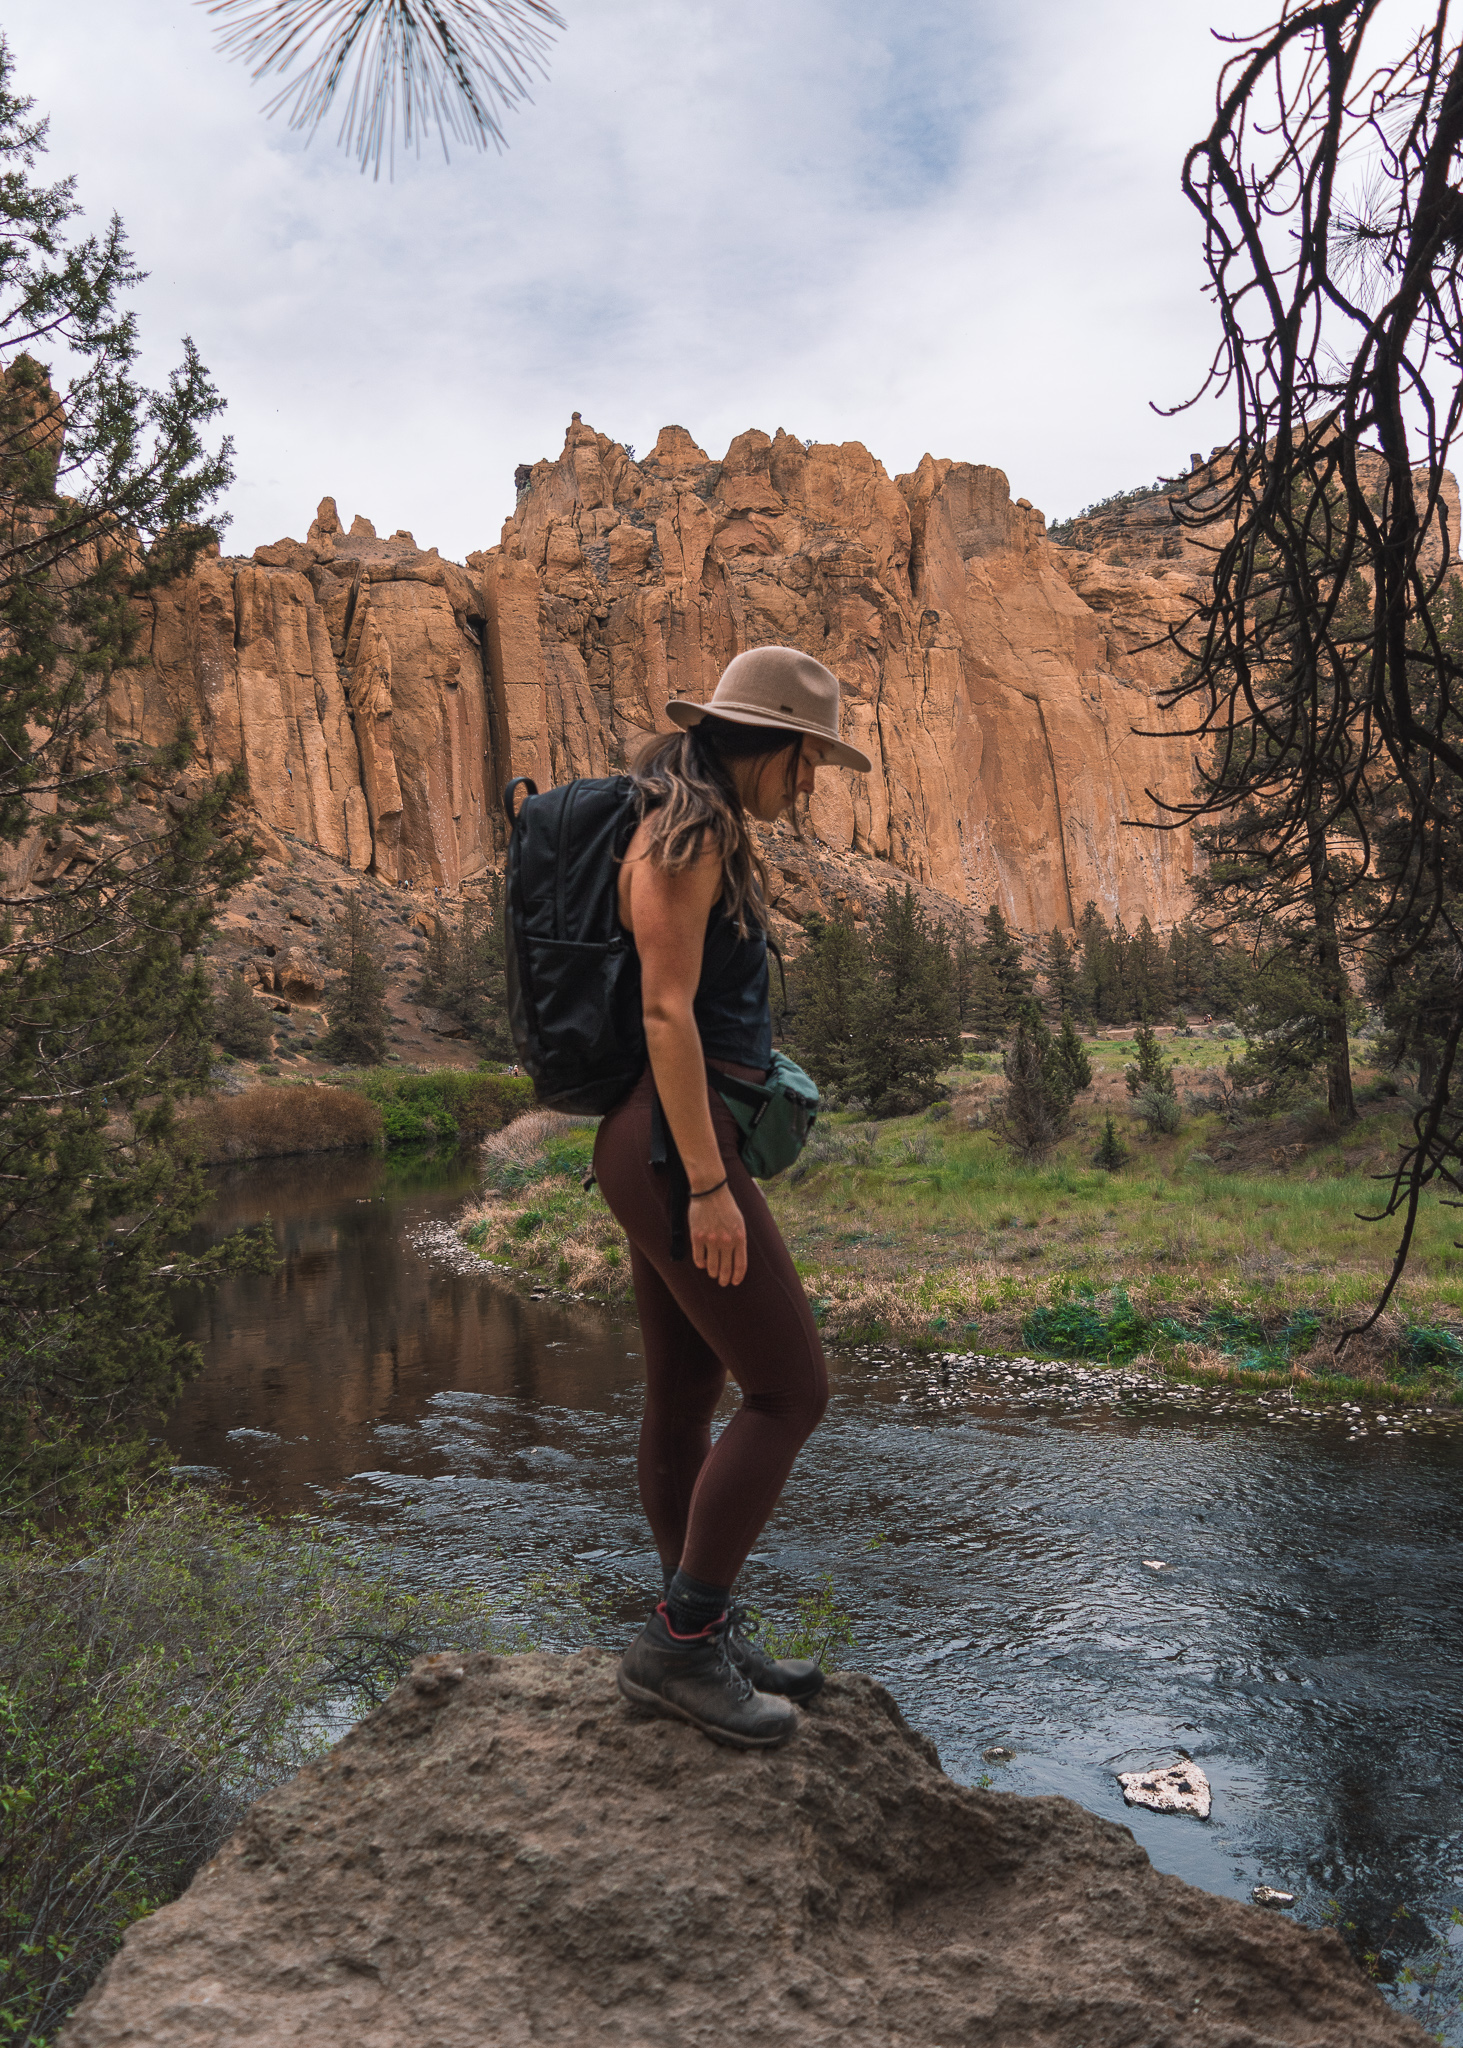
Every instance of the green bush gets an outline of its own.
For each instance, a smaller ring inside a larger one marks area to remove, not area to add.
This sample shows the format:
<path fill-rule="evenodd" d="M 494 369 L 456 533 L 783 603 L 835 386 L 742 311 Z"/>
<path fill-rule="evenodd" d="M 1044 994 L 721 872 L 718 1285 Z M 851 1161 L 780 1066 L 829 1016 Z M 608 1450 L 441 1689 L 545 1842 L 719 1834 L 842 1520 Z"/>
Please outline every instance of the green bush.
<path fill-rule="evenodd" d="M 384 1142 L 388 1147 L 424 1143 L 475 1143 L 534 1106 L 533 1084 L 527 1077 L 449 1069 L 421 1073 L 374 1070 L 336 1078 L 336 1084 L 364 1095 L 381 1109 Z"/>
<path fill-rule="evenodd" d="M 378 1703 L 415 1655 L 436 1647 L 504 1647 L 479 1596 L 408 1592 L 374 1575 L 327 1533 L 303 1521 L 268 1525 L 242 1510 L 162 1482 L 102 1535 L 11 1542 L 0 1548 L 0 1739 L 5 1763 L 0 1808 L 0 2040 L 39 2048 L 84 1992 L 132 1922 L 177 1895 L 259 1795 L 327 1746 L 341 1725 Z"/>

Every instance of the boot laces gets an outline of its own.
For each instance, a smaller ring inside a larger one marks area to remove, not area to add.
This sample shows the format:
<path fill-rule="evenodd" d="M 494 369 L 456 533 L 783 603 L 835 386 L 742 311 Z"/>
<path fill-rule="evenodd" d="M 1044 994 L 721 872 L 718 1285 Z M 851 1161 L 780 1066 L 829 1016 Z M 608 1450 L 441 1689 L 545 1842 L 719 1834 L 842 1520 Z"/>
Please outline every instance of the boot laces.
<path fill-rule="evenodd" d="M 761 1648 L 754 1640 L 761 1633 L 762 1623 L 760 1616 L 740 1603 L 730 1602 L 727 1609 L 726 1630 L 728 1637 L 739 1637 L 751 1646 Z"/>
<path fill-rule="evenodd" d="M 740 1702 L 749 1699 L 756 1690 L 752 1679 L 742 1670 L 731 1653 L 731 1638 L 736 1624 L 734 1617 L 738 1610 L 729 1606 L 725 1620 L 714 1636 L 719 1661 L 731 1691 Z"/>

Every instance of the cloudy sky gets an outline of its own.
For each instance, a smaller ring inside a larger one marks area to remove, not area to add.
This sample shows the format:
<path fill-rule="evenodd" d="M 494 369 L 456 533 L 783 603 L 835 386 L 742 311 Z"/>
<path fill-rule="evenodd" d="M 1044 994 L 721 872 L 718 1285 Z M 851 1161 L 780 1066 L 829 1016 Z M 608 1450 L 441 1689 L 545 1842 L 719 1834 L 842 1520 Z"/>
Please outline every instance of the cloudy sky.
<path fill-rule="evenodd" d="M 1199 383 L 1213 342 L 1195 219 L 1177 190 L 1183 151 L 1206 127 L 1222 53 L 1210 30 L 1257 24 L 1231 0 L 560 0 L 567 22 L 532 104 L 509 116 L 506 155 L 429 150 L 373 183 L 322 129 L 309 146 L 263 112 L 268 92 L 216 52 L 209 14 L 189 0 L 8 0 L 2 17 L 22 88 L 52 117 L 49 176 L 74 172 L 89 217 L 120 211 L 149 279 L 138 295 L 149 372 L 160 379 L 191 332 L 227 398 L 237 454 L 230 550 L 303 533 L 321 494 L 456 557 L 493 542 L 512 502 L 514 465 L 558 451 L 571 412 L 645 453 L 663 422 L 680 422 L 715 456 L 747 426 L 866 444 L 894 474 L 931 453 L 995 464 L 1052 519 L 1110 492 L 1176 470 L 1230 431 L 1220 408 L 1158 418 Z"/>

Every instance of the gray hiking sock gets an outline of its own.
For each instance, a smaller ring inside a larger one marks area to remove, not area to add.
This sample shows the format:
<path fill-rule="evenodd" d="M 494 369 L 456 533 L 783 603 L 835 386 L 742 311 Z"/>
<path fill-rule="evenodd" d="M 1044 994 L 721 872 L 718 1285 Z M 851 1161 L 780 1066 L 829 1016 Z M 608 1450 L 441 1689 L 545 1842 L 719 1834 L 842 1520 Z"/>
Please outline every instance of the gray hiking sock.
<path fill-rule="evenodd" d="M 678 1566 L 670 1581 L 666 1597 L 669 1626 L 675 1634 L 687 1636 L 701 1633 L 718 1621 L 726 1611 L 730 1597 L 730 1588 L 709 1585 L 692 1577 Z"/>

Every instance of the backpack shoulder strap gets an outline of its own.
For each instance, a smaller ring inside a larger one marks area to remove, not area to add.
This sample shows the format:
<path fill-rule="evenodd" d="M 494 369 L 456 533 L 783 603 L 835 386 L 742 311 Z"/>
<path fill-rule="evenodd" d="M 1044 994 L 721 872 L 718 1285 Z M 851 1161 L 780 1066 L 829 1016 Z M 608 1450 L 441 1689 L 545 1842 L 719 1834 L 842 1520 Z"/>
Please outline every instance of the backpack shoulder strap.
<path fill-rule="evenodd" d="M 511 779 L 504 788 L 502 801 L 510 829 L 516 825 L 517 819 L 514 807 L 514 793 L 520 787 L 524 787 L 530 796 L 535 796 L 539 793 L 536 783 L 528 776 L 518 776 Z"/>

